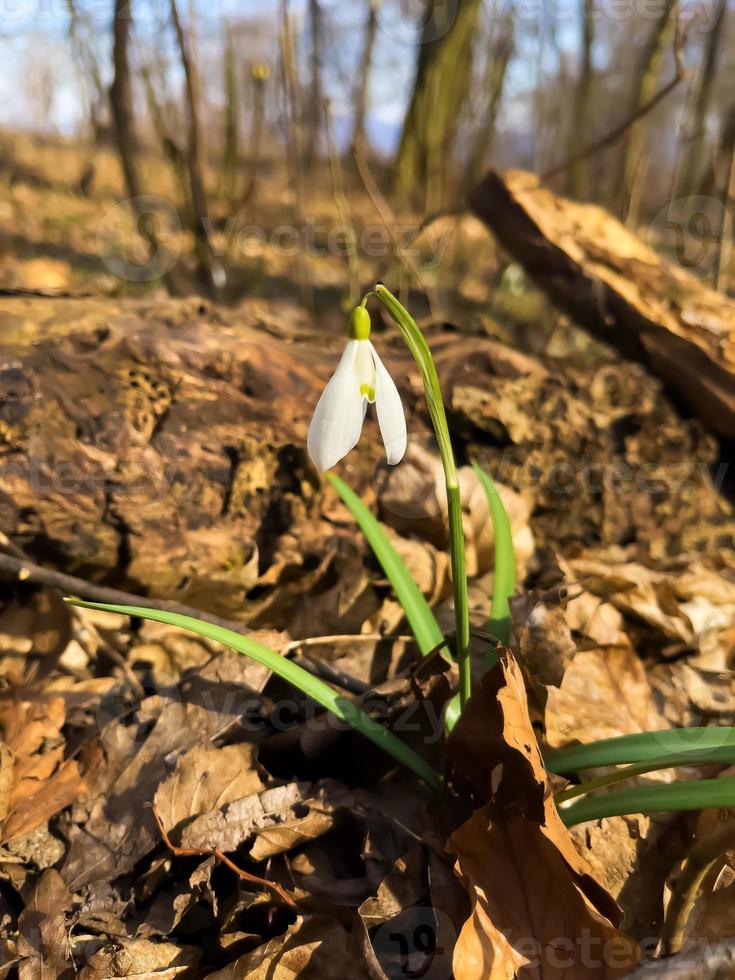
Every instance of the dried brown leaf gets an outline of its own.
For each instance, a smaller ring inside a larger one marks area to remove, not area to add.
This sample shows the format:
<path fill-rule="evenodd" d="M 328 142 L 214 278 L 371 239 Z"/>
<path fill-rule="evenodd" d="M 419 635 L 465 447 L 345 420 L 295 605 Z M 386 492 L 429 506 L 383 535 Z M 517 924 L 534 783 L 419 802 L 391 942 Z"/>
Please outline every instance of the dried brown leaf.
<path fill-rule="evenodd" d="M 260 791 L 263 787 L 257 764 L 257 748 L 249 742 L 217 748 L 197 746 L 180 756 L 172 773 L 159 786 L 154 797 L 154 805 L 166 829 L 169 833 L 186 821 L 236 800 Z"/>
<path fill-rule="evenodd" d="M 548 687 L 545 717 L 546 737 L 549 745 L 555 748 L 575 742 L 586 743 L 610 737 L 671 727 L 658 710 L 643 664 L 637 654 L 628 645 L 579 652 L 568 667 L 559 687 Z"/>

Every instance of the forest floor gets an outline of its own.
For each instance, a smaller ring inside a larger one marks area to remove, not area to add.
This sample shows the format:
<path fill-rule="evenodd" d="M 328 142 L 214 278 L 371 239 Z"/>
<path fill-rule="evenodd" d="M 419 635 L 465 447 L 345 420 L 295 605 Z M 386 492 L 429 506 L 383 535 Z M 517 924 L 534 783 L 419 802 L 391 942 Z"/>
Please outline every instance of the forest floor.
<path fill-rule="evenodd" d="M 139 248 L 119 199 L 119 176 L 112 154 L 95 157 L 92 190 L 80 188 L 87 162 L 77 149 L 18 140 L 3 196 L 0 341 L 0 978 L 140 977 L 503 978 L 514 975 L 587 980 L 628 975 L 642 959 L 684 948 L 686 977 L 726 976 L 735 946 L 735 850 L 730 850 L 734 809 L 609 817 L 564 828 L 552 798 L 567 782 L 546 772 L 541 754 L 575 743 L 679 727 L 731 726 L 735 712 L 735 521 L 728 453 L 702 423 L 671 403 L 658 379 L 587 336 L 507 263 L 474 217 L 439 221 L 416 254 L 433 300 L 416 299 L 416 313 L 435 354 L 461 474 L 477 676 L 475 695 L 450 739 L 444 736 L 440 712 L 456 686 L 456 671 L 439 656 L 420 657 L 389 584 L 344 504 L 312 467 L 305 448 L 309 418 L 343 344 L 346 256 L 284 252 L 274 235 L 294 208 L 284 178 L 269 174 L 248 225 L 262 229 L 260 251 L 234 252 L 226 295 L 213 302 L 121 278 L 113 258 Z M 405 462 L 388 469 L 374 420 L 338 472 L 369 503 L 447 632 L 453 628 L 445 497 L 419 379 L 391 324 L 376 314 L 373 339 L 399 385 L 411 435 Z M 63 604 L 62 593 L 91 597 L 101 586 L 170 601 L 215 615 L 331 682 L 390 726 L 447 779 L 440 799 L 356 733 L 343 730 L 267 670 L 221 645 L 169 626 Z M 471 462 L 494 474 L 511 520 L 519 570 L 512 649 L 483 677 L 480 657 L 493 587 L 493 527 Z M 693 846 L 724 839 L 673 935 L 669 899 Z M 723 762 L 644 774 L 638 785 L 734 775 Z M 399 273 L 389 250 L 363 260 L 362 283 Z M 191 243 L 172 232 L 166 240 L 185 282 Z M 377 221 L 370 198 L 353 196 L 353 216 L 360 231 Z M 328 229 L 335 220 L 333 197 L 326 191 L 312 215 Z M 172 192 L 150 161 L 150 188 L 164 198 Z"/>

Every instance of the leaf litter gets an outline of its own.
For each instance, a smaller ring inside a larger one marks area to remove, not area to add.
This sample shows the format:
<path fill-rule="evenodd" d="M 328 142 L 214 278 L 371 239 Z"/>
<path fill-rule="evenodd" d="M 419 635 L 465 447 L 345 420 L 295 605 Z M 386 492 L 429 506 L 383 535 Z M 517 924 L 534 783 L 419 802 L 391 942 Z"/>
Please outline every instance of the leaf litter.
<path fill-rule="evenodd" d="M 272 370 L 258 333 L 218 322 L 216 332 L 174 302 L 154 345 L 138 312 L 128 311 L 131 328 L 114 353 L 118 388 L 101 398 L 100 416 L 123 404 L 123 428 L 135 433 L 123 466 L 158 474 L 167 452 L 179 452 L 184 481 L 162 484 L 154 506 L 117 484 L 107 489 L 125 520 L 111 527 L 97 499 L 37 498 L 21 470 L 2 478 L 25 514 L 9 520 L 3 553 L 53 554 L 64 569 L 85 535 L 88 566 L 122 587 L 129 583 L 243 621 L 264 644 L 320 671 L 446 773 L 447 786 L 440 801 L 353 733 L 340 728 L 262 668 L 215 644 L 167 627 L 61 605 L 58 591 L 41 583 L 4 580 L 0 621 L 0 977 L 268 977 L 597 978 L 644 975 L 658 949 L 687 957 L 691 977 L 735 936 L 733 812 L 617 817 L 565 828 L 552 797 L 566 783 L 543 768 L 544 750 L 635 732 L 731 723 L 735 706 L 731 513 L 702 474 L 717 459 L 712 440 L 696 423 L 680 421 L 652 379 L 617 362 L 555 369 L 477 336 L 471 360 L 455 333 L 432 336 L 463 460 L 477 459 L 496 476 L 512 523 L 523 589 L 513 608 L 516 644 L 482 677 L 461 722 L 445 740 L 440 709 L 456 686 L 456 673 L 439 657 L 420 659 L 387 582 L 334 491 L 317 483 L 301 452 L 307 419 L 299 407 L 317 386 L 299 361 L 287 326 L 270 328 L 282 358 Z M 395 470 L 378 467 L 371 435 L 350 464 L 349 481 L 371 505 L 445 628 L 451 628 L 445 501 L 425 418 L 415 412 L 407 461 Z M 484 627 L 492 588 L 492 531 L 472 469 L 461 471 L 474 625 Z M 246 362 L 260 381 L 293 372 L 294 418 L 276 419 L 262 400 L 256 406 L 262 446 L 226 405 L 256 408 L 234 366 Z M 179 402 L 131 399 L 124 364 L 136 365 L 141 352 L 169 390 L 179 384 Z M 11 438 L 21 454 L 46 407 L 28 403 Z M 729 774 L 721 764 L 640 776 L 639 781 Z M 65 403 L 56 430 L 60 445 L 74 446 L 75 408 Z M 35 355 L 29 367 L 54 391 L 51 359 Z M 116 567 L 121 526 L 130 539 L 125 568 Z M 172 529 L 183 508 L 191 516 L 178 541 Z M 685 889 L 698 860 L 705 862 L 695 888 Z M 600 466 L 616 479 L 591 480 Z M 646 485 L 629 481 L 639 467 Z"/>

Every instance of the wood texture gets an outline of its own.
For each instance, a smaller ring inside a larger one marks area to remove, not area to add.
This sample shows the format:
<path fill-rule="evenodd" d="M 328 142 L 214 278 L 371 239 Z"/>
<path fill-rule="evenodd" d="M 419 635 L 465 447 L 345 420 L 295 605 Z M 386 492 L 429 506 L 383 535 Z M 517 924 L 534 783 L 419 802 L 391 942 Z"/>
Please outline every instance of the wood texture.
<path fill-rule="evenodd" d="M 655 252 L 601 208 L 569 201 L 540 186 L 534 175 L 512 170 L 505 174 L 490 172 L 470 195 L 470 207 L 552 301 L 601 340 L 617 348 L 625 356 L 639 361 L 663 380 L 671 393 L 718 435 L 735 440 L 735 301 L 714 291 Z"/>

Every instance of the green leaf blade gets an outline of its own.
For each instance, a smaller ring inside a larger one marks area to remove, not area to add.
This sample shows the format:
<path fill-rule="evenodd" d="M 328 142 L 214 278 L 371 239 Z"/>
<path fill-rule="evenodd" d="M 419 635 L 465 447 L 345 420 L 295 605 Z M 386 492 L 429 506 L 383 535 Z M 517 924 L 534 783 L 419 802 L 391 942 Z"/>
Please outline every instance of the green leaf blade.
<path fill-rule="evenodd" d="M 716 758 L 708 758 L 703 754 L 715 750 L 735 747 L 735 727 L 711 727 L 668 729 L 622 736 L 550 751 L 545 754 L 545 764 L 550 771 L 560 775 L 567 775 L 586 769 L 645 762 L 660 759 L 663 755 L 680 756 L 685 753 L 692 753 L 691 758 L 697 753 L 702 761 L 720 761 Z"/>
<path fill-rule="evenodd" d="M 334 488 L 355 519 L 367 540 L 391 585 L 402 608 L 421 653 L 426 655 L 444 644 L 445 638 L 428 603 L 381 525 L 356 493 L 334 473 L 326 473 L 326 478 Z"/>
<path fill-rule="evenodd" d="M 181 614 L 141 607 L 118 604 L 98 603 L 66 598 L 70 604 L 86 608 L 97 609 L 154 621 L 181 628 L 223 644 L 263 665 L 369 739 L 437 791 L 442 785 L 435 771 L 420 756 L 388 730 L 364 713 L 359 707 L 303 668 L 253 639 L 228 629 Z"/>
<path fill-rule="evenodd" d="M 643 787 L 588 797 L 570 806 L 560 806 L 559 813 L 566 826 L 573 826 L 587 821 L 631 814 L 649 814 L 663 812 L 693 811 L 709 808 L 729 808 L 735 806 L 735 778 L 725 777 L 720 779 L 697 780 L 689 782 L 675 782 L 658 786 Z"/>

